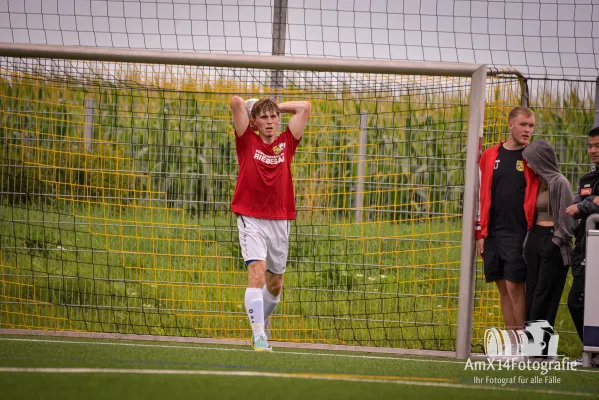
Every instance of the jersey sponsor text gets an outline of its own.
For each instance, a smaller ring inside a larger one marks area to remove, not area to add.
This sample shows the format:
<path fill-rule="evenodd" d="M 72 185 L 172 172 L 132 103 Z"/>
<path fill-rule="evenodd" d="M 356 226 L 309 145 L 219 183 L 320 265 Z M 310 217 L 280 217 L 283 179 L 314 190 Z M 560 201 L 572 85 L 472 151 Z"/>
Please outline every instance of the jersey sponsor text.
<path fill-rule="evenodd" d="M 266 164 L 273 165 L 281 163 L 283 163 L 285 160 L 284 154 L 280 154 L 275 156 L 266 155 L 266 154 L 259 150 L 256 150 L 255 154 L 254 155 L 254 159 L 256 159 L 265 163 Z"/>

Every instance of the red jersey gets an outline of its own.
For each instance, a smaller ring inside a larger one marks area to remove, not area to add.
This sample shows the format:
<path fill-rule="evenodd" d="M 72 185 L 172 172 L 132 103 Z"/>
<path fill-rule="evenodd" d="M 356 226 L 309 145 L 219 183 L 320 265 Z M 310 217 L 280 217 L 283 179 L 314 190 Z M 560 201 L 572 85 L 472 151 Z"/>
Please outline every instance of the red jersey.
<path fill-rule="evenodd" d="M 288 128 L 270 144 L 264 143 L 260 136 L 254 133 L 249 126 L 241 136 L 235 135 L 236 149 L 239 167 L 239 172 L 231 208 L 234 213 L 264 219 L 287 220 L 296 220 L 296 213 L 293 185 L 291 171 L 291 163 L 299 141 L 292 134 Z"/>

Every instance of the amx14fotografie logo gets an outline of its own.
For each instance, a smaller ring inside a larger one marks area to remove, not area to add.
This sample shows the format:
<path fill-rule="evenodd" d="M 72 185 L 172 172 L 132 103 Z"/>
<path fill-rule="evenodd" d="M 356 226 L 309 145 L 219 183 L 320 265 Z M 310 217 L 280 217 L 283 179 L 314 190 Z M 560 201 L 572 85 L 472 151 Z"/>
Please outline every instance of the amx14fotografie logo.
<path fill-rule="evenodd" d="M 574 370 L 576 363 L 564 356 L 560 361 L 557 354 L 559 337 L 548 322 L 543 320 L 526 322 L 525 329 L 517 330 L 511 330 L 492 328 L 486 330 L 484 339 L 485 353 L 487 357 L 486 361 L 479 360 L 475 361 L 468 359 L 465 365 L 465 370 L 480 371 L 500 371 L 504 370 L 513 371 L 539 371 L 541 375 L 546 375 L 549 371 Z M 487 374 L 483 377 L 474 377 L 474 383 L 499 383 L 503 385 L 511 383 L 560 383 L 560 378 L 556 376 L 535 377 L 515 376 L 509 378 L 492 376 Z"/>

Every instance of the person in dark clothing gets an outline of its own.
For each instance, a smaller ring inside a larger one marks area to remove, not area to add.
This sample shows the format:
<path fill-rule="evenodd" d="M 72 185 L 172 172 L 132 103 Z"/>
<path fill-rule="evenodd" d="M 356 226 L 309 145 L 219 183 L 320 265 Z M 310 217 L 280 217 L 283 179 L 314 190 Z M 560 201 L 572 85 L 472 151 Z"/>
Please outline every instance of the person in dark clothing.
<path fill-rule="evenodd" d="M 530 108 L 516 107 L 510 111 L 508 118 L 509 135 L 506 141 L 489 148 L 483 153 L 479 162 L 480 172 L 480 193 L 479 216 L 476 228 L 477 246 L 478 255 L 483 258 L 486 282 L 495 282 L 499 291 L 501 308 L 506 329 L 525 329 L 525 295 L 526 265 L 523 255 L 523 244 L 528 230 L 533 227 L 535 207 L 539 184 L 538 178 L 522 157 L 523 150 L 534 133 L 535 118 Z"/>
<path fill-rule="evenodd" d="M 524 249 L 524 256 L 527 264 L 526 285 L 526 320 L 547 320 L 551 326 L 554 326 L 559 304 L 566 280 L 568 267 L 572 264 L 572 244 L 577 221 L 565 211 L 572 203 L 574 198 L 569 181 L 561 173 L 557 163 L 557 158 L 553 147 L 544 140 L 538 140 L 526 146 L 522 155 L 530 167 L 540 177 L 540 187 L 536 202 L 535 224 L 527 236 Z"/>
<path fill-rule="evenodd" d="M 589 132 L 588 139 L 588 154 L 593 165 L 592 171 L 583 176 L 580 180 L 578 189 L 573 204 L 566 211 L 567 214 L 580 219 L 580 223 L 576 231 L 576 242 L 573 253 L 573 262 L 572 267 L 573 283 L 568 298 L 567 304 L 573 321 L 580 339 L 583 340 L 584 315 L 584 300 L 585 270 L 586 262 L 585 258 L 586 250 L 586 220 L 588 216 L 595 213 L 599 213 L 599 182 L 599 127 L 596 127 Z M 595 355 L 592 362 L 595 366 L 599 365 L 599 356 Z"/>

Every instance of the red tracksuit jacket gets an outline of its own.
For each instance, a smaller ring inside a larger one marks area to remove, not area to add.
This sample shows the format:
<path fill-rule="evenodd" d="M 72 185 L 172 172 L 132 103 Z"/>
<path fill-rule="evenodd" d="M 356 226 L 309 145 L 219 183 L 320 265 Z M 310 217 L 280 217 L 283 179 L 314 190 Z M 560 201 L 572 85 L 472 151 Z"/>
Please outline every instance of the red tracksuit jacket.
<path fill-rule="evenodd" d="M 499 149 L 502 143 L 500 143 L 484 151 L 479 161 L 479 167 L 480 191 L 478 213 L 478 221 L 476 227 L 476 240 L 488 237 L 488 229 L 490 216 L 492 185 L 495 162 L 499 153 Z M 537 175 L 530 169 L 524 160 L 524 173 L 526 184 L 525 199 L 523 205 L 529 231 L 534 223 L 536 203 L 539 187 L 539 181 Z"/>

